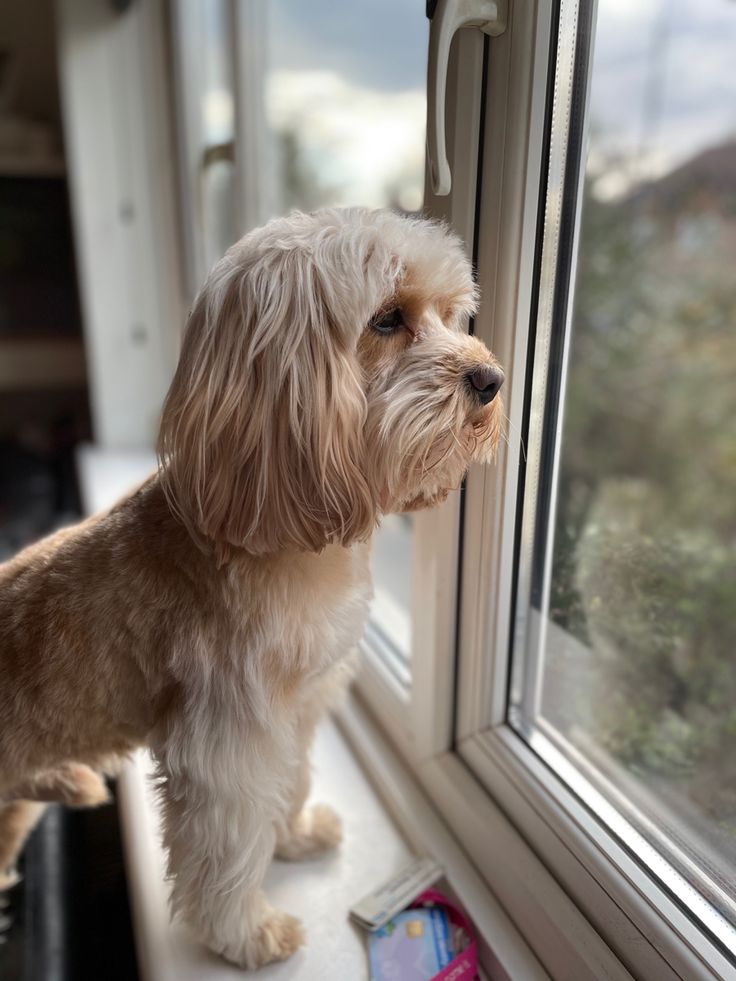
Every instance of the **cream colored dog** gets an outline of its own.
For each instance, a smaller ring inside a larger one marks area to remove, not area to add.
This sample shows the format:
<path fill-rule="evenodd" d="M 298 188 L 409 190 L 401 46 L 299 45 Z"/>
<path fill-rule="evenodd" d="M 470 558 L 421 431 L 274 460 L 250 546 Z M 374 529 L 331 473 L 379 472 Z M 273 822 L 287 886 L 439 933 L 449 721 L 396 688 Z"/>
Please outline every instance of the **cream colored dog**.
<path fill-rule="evenodd" d="M 211 273 L 191 312 L 178 368 L 163 409 L 159 473 L 113 509 L 34 545 L 0 568 L 0 872 L 7 887 L 22 843 L 46 800 L 93 805 L 107 796 L 100 773 L 135 747 L 148 744 L 157 761 L 174 910 L 205 944 L 237 964 L 253 967 L 288 956 L 304 941 L 299 921 L 270 907 L 260 887 L 272 855 L 298 859 L 339 842 L 340 820 L 326 805 L 304 810 L 309 784 L 307 753 L 315 723 L 350 676 L 349 656 L 362 634 L 371 594 L 368 544 L 382 514 L 432 506 L 457 487 L 471 461 L 490 458 L 499 434 L 501 370 L 485 346 L 462 330 L 475 305 L 475 287 L 459 242 L 441 226 L 384 212 L 330 210 L 273 221 L 235 244 Z"/>

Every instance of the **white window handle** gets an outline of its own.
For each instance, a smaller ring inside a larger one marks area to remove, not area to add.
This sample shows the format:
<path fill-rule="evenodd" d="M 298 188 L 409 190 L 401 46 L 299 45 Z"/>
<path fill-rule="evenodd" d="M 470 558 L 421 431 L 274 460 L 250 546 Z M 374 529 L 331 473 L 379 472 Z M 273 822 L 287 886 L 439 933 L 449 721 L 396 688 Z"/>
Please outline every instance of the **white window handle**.
<path fill-rule="evenodd" d="M 432 190 L 436 196 L 446 196 L 451 191 L 451 173 L 447 157 L 445 123 L 445 108 L 448 66 L 451 43 L 455 33 L 462 28 L 474 27 L 491 36 L 499 36 L 506 29 L 507 0 L 437 0 L 431 15 L 429 46 L 428 75 L 427 159 Z"/>

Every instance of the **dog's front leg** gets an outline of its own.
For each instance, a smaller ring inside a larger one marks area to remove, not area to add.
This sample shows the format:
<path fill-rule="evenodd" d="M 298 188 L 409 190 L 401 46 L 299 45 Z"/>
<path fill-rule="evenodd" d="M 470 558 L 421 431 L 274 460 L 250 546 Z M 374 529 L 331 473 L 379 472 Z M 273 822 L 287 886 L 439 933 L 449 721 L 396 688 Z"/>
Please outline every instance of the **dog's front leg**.
<path fill-rule="evenodd" d="M 317 680 L 305 694 L 298 716 L 296 739 L 297 755 L 291 773 L 291 786 L 287 808 L 276 823 L 276 857 L 285 860 L 297 860 L 311 857 L 337 846 L 342 838 L 342 823 L 339 816 L 328 804 L 305 805 L 310 792 L 311 774 L 309 755 L 317 726 L 328 710 L 338 704 L 355 674 L 358 662 L 358 649 L 353 648 Z"/>
<path fill-rule="evenodd" d="M 253 968 L 291 956 L 305 940 L 300 921 L 271 907 L 262 891 L 262 883 L 273 854 L 275 838 L 274 824 L 288 790 L 288 757 L 293 746 L 283 746 L 283 731 L 279 740 L 262 732 L 237 734 L 222 721 L 217 731 L 204 734 L 195 726 L 189 730 L 189 738 L 198 742 L 182 750 L 179 740 L 169 738 L 166 745 L 155 748 L 164 814 L 164 842 L 168 850 L 168 872 L 172 882 L 171 909 L 205 945 L 241 967 Z"/>
<path fill-rule="evenodd" d="M 308 710 L 299 727 L 299 757 L 292 775 L 292 784 L 288 808 L 277 822 L 275 856 L 280 859 L 293 861 L 309 858 L 336 847 L 342 839 L 342 823 L 338 814 L 327 804 L 316 804 L 305 806 L 310 791 L 311 771 L 309 756 L 316 726 L 321 714 L 321 706 L 313 713 Z"/>

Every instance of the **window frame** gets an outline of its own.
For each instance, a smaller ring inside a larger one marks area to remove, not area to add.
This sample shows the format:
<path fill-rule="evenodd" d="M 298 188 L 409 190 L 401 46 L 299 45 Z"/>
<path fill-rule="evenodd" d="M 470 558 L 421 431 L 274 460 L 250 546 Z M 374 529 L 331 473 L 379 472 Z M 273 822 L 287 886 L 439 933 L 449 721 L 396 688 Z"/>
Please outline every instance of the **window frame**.
<path fill-rule="evenodd" d="M 492 468 L 471 470 L 462 496 L 418 524 L 415 592 L 441 598 L 432 622 L 414 636 L 413 663 L 422 665 L 402 703 L 388 703 L 369 662 L 356 690 L 409 763 L 416 778 L 536 955 L 552 975 L 582 977 L 736 978 L 734 963 L 556 777 L 506 723 L 510 641 L 514 623 L 519 475 L 526 463 L 520 435 L 530 393 L 527 375 L 531 325 L 538 310 L 537 274 L 549 159 L 549 97 L 562 58 L 568 71 L 583 54 L 575 43 L 557 52 L 558 15 L 566 38 L 579 38 L 578 14 L 588 26 L 595 22 L 596 0 L 536 0 L 526 3 L 511 0 L 507 31 L 488 43 L 483 80 L 467 79 L 483 94 L 478 211 L 467 206 L 468 182 L 453 166 L 454 190 L 444 214 L 468 242 L 477 227 L 474 251 L 484 300 L 473 329 L 510 370 L 505 396 L 511 437 Z M 557 161 L 565 185 L 577 177 L 580 160 Z M 576 248 L 581 196 L 576 194 L 572 255 Z M 445 571 L 446 589 L 431 579 L 433 566 Z M 469 159 L 455 138 L 454 159 Z M 461 587 L 445 570 L 458 567 Z M 586 78 L 592 63 L 592 47 L 587 48 Z M 456 194 L 466 204 L 452 213 Z M 447 599 L 453 588 L 457 607 Z M 450 541 L 462 528 L 462 540 Z"/>
<path fill-rule="evenodd" d="M 392 656 L 372 639 L 370 629 L 361 643 L 362 659 L 357 688 L 403 755 L 415 765 L 448 749 L 452 742 L 454 706 L 450 695 L 454 687 L 455 657 L 463 491 L 454 491 L 442 506 L 429 513 L 417 511 L 413 516 L 412 597 L 411 610 L 412 636 L 409 663 L 403 670 L 391 669 Z M 450 225 L 472 249 L 474 227 L 486 50 L 483 35 L 473 30 L 457 34 L 451 51 L 447 87 L 447 103 L 455 110 L 448 114 L 448 155 L 452 164 L 455 184 L 452 196 L 437 199 L 425 181 L 425 211 Z M 420 665 L 422 669 L 412 673 L 413 665 Z"/>

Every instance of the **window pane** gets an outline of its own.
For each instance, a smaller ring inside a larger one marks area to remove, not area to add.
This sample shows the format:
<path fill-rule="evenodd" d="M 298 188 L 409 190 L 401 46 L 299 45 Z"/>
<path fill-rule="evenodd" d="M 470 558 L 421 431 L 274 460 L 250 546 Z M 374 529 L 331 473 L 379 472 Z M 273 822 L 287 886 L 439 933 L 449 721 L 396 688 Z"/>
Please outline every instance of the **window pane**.
<path fill-rule="evenodd" d="M 232 58 L 231 27 L 227 4 L 222 0 L 204 3 L 187 4 L 190 14 L 199 7 L 200 29 L 198 44 L 202 74 L 202 87 L 200 104 L 202 141 L 201 182 L 205 251 L 208 268 L 220 257 L 237 237 L 235 217 L 235 186 L 233 156 L 234 126 L 233 69 Z"/>
<path fill-rule="evenodd" d="M 527 625 L 524 679 L 511 709 L 511 720 L 528 739 L 542 732 L 584 772 L 726 917 L 736 923 L 736 382 L 736 47 L 736 4 L 723 0 L 683 0 L 679 3 L 599 1 L 589 109 L 589 146 L 582 188 L 583 204 L 560 442 L 552 446 L 554 427 L 547 426 L 547 475 L 539 489 L 531 608 L 518 613 Z M 549 378 L 564 377 L 553 358 Z"/>
<path fill-rule="evenodd" d="M 271 159 L 270 213 L 279 214 L 294 208 L 310 210 L 323 205 L 393 207 L 406 211 L 420 210 L 423 199 L 426 103 L 425 99 L 428 28 L 423 5 L 415 0 L 382 0 L 369 6 L 356 2 L 339 4 L 329 0 L 277 0 L 269 5 L 266 107 Z M 410 643 L 411 519 L 394 515 L 385 521 L 373 549 L 376 597 L 372 640 L 392 659 L 392 667 L 404 670 Z"/>
<path fill-rule="evenodd" d="M 412 544 L 413 527 L 410 515 L 387 515 L 374 541 L 373 554 L 374 598 L 372 616 L 368 634 L 371 643 L 403 683 L 409 684 L 407 665 L 411 642 L 411 594 L 413 553 Z"/>
<path fill-rule="evenodd" d="M 292 208 L 310 209 L 323 205 L 393 206 L 410 211 L 421 209 L 423 198 L 426 100 L 425 96 L 428 29 L 423 5 L 412 0 L 380 0 L 369 7 L 357 2 L 337 4 L 329 0 L 275 0 L 269 6 L 269 52 L 265 107 L 273 143 L 275 212 L 282 213 Z"/>
<path fill-rule="evenodd" d="M 171 9 L 177 69 L 176 88 L 179 138 L 183 153 L 182 163 L 186 186 L 183 217 L 189 255 L 189 289 L 192 297 L 210 269 L 238 236 L 236 216 L 236 193 L 234 168 L 235 112 L 231 11 L 227 0 L 175 0 Z"/>

